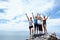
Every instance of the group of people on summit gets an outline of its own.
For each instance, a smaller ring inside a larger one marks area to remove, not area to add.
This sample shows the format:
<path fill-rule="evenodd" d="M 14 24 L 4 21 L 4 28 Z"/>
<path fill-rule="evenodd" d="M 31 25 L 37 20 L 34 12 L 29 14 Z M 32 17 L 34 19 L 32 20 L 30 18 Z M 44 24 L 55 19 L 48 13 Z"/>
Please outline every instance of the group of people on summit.
<path fill-rule="evenodd" d="M 33 16 L 35 15 L 32 13 L 32 17 L 28 17 L 28 16 L 26 12 L 26 16 L 28 20 L 29 24 L 30 36 L 33 32 L 38 34 L 43 33 L 43 29 L 44 30 L 44 34 L 48 33 L 47 32 L 46 23 L 47 18 L 48 20 L 48 16 L 44 16 L 43 19 L 39 13 L 37 16 Z"/>

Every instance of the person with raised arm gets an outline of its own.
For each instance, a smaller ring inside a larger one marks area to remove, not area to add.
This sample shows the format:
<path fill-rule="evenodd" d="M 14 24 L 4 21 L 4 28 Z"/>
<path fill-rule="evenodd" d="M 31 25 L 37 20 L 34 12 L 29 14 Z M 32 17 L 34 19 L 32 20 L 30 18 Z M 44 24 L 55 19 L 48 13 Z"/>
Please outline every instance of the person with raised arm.
<path fill-rule="evenodd" d="M 46 20 L 49 18 L 47 17 L 51 14 L 48 14 L 48 16 L 44 16 L 43 18 L 43 22 L 44 34 L 47 34 L 46 22 Z"/>
<path fill-rule="evenodd" d="M 37 16 L 34 16 L 33 12 L 32 14 L 34 22 L 34 32 L 38 34 L 38 29 L 37 20 L 38 20 Z"/>
<path fill-rule="evenodd" d="M 29 22 L 29 26 L 30 36 L 33 34 L 33 21 L 31 16 L 30 19 L 27 15 L 27 14 L 26 12 L 26 16 Z"/>
<path fill-rule="evenodd" d="M 43 30 L 42 26 L 43 22 L 43 17 L 42 19 L 41 15 L 38 16 L 38 22 L 37 20 L 39 31 L 38 30 L 39 34 L 43 34 Z"/>

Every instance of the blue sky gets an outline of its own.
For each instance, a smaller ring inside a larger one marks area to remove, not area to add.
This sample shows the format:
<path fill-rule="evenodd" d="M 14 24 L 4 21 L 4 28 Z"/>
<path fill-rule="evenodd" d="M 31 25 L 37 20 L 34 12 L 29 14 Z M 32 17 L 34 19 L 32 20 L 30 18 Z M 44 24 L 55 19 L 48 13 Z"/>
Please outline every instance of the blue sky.
<path fill-rule="evenodd" d="M 13 31 L 28 31 L 28 25 L 29 27 L 27 19 L 25 15 L 26 12 L 30 18 L 32 11 L 34 14 L 35 15 L 38 13 L 40 13 L 44 15 L 47 15 L 47 13 L 50 13 L 50 15 L 47 21 L 47 28 L 49 32 L 58 32 L 60 31 L 60 0 L 0 0 L 0 30 Z M 52 29 L 52 30 L 51 31 L 51 29 Z M 56 30 L 57 31 L 55 31 L 55 30 Z"/>

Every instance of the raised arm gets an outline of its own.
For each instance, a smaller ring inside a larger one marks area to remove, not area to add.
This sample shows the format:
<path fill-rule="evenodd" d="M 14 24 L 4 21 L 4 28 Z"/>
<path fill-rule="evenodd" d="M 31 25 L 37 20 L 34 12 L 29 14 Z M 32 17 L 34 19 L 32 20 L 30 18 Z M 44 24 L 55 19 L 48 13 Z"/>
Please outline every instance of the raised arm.
<path fill-rule="evenodd" d="M 46 16 L 45 19 L 46 21 L 48 18 L 48 16 Z"/>
<path fill-rule="evenodd" d="M 41 16 L 41 21 L 43 21 L 43 18 Z"/>
<path fill-rule="evenodd" d="M 37 13 L 37 16 L 41 16 L 41 13 Z"/>
<path fill-rule="evenodd" d="M 29 22 L 29 16 L 28 18 L 27 14 L 26 12 L 26 16 Z"/>
<path fill-rule="evenodd" d="M 46 21 L 50 15 L 50 13 L 47 14 L 49 15 L 45 17 Z"/>
<path fill-rule="evenodd" d="M 34 14 L 32 12 L 32 16 L 34 20 Z"/>

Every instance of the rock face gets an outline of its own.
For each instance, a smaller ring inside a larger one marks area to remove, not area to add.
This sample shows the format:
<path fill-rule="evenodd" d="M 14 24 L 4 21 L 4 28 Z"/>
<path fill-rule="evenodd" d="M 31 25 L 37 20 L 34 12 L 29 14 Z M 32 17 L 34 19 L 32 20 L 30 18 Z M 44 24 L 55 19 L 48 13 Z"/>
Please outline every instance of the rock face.
<path fill-rule="evenodd" d="M 51 33 L 53 34 L 35 34 L 28 39 L 25 40 L 60 40 L 59 38 L 57 38 L 55 33 Z"/>

